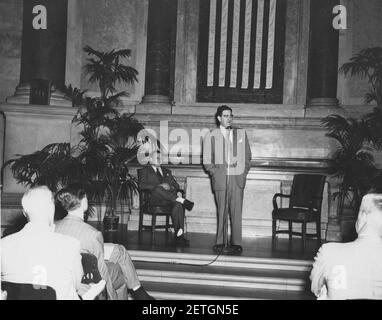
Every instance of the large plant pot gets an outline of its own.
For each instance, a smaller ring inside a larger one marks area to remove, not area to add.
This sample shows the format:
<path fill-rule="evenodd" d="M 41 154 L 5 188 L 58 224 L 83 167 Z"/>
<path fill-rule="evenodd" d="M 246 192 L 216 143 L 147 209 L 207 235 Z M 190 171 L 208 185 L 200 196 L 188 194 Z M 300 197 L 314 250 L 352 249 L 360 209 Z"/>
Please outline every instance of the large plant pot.
<path fill-rule="evenodd" d="M 119 216 L 114 216 L 109 215 L 105 216 L 103 221 L 104 227 L 104 231 L 116 231 L 118 230 L 119 222 Z"/>

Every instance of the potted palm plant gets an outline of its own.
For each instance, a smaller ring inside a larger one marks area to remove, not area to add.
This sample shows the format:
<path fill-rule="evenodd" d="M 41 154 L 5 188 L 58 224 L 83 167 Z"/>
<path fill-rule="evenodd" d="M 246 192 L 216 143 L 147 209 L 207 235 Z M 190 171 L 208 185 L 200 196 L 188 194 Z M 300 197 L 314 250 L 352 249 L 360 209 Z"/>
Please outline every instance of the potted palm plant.
<path fill-rule="evenodd" d="M 344 204 L 348 198 L 348 205 L 357 213 L 363 195 L 369 190 L 375 177 L 379 174 L 380 170 L 376 165 L 374 157 L 376 152 L 382 149 L 382 47 L 365 48 L 352 57 L 349 62 L 344 63 L 339 70 L 339 72 L 355 77 L 359 77 L 367 80 L 370 86 L 368 91 L 365 95 L 365 103 L 368 104 L 373 102 L 377 105 L 373 112 L 366 115 L 360 119 L 346 118 L 339 115 L 331 115 L 323 119 L 322 123 L 328 131 L 327 136 L 336 140 L 338 147 L 333 154 L 329 162 L 329 169 L 331 173 L 341 179 L 340 192 L 335 195 L 340 197 L 339 204 L 340 215 L 344 209 Z"/>
<path fill-rule="evenodd" d="M 344 208 L 344 204 L 347 198 L 348 206 L 352 208 L 357 212 L 364 194 L 370 189 L 372 180 L 376 176 L 378 171 L 374 163 L 373 149 L 370 144 L 371 140 L 368 124 L 364 119 L 359 120 L 350 118 L 350 120 L 338 115 L 332 115 L 323 119 L 322 123 L 328 131 L 325 135 L 337 141 L 337 148 L 334 152 L 329 160 L 329 173 L 341 180 L 340 191 L 334 196 L 339 196 L 340 213 Z"/>
<path fill-rule="evenodd" d="M 106 202 L 107 207 L 104 222 L 104 226 L 106 230 L 116 230 L 118 225 L 119 218 L 116 214 L 118 201 L 129 204 L 132 197 L 132 193 L 138 191 L 136 180 L 129 172 L 129 165 L 136 160 L 136 156 L 138 149 L 137 137 L 138 133 L 144 127 L 130 114 L 120 114 L 113 109 L 109 109 L 96 100 L 89 100 L 93 105 L 89 107 L 87 112 L 76 117 L 75 122 L 82 125 L 84 129 L 80 132 L 81 138 L 77 152 L 78 153 L 77 160 L 81 168 L 82 174 L 88 185 L 87 188 L 90 198 L 98 202 Z"/>
<path fill-rule="evenodd" d="M 137 134 L 143 127 L 130 115 L 120 115 L 115 109 L 119 104 L 119 98 L 129 94 L 125 91 L 116 93 L 116 83 L 133 84 L 137 81 L 137 70 L 120 62 L 124 58 L 129 58 L 132 50 L 126 49 L 103 52 L 95 50 L 88 45 L 84 49 L 89 57 L 84 68 L 85 72 L 89 77 L 89 82 L 98 83 L 101 95 L 99 99 L 89 99 L 87 105 L 87 112 L 76 118 L 76 122 L 85 126 L 82 132 L 81 149 L 79 157 L 82 164 L 86 164 L 88 180 L 92 186 L 92 197 L 99 200 L 108 199 L 110 204 L 110 209 L 106 211 L 104 222 L 105 230 L 115 230 L 118 224 L 117 207 L 117 201 L 128 201 L 132 197 L 131 192 L 137 190 L 137 183 L 129 173 L 128 164 L 135 160 L 137 151 Z"/>
<path fill-rule="evenodd" d="M 78 111 L 72 122 L 81 127 L 79 143 L 72 147 L 69 143 L 60 143 L 50 144 L 41 150 L 29 155 L 21 155 L 6 162 L 3 166 L 10 166 L 14 176 L 18 182 L 31 186 L 44 184 L 55 191 L 70 182 L 77 181 L 85 184 L 89 198 L 97 202 L 106 203 L 107 208 L 104 220 L 104 226 L 106 230 L 116 230 L 119 218 L 116 214 L 118 202 L 129 202 L 132 197 L 132 193 L 137 191 L 137 183 L 135 179 L 129 172 L 129 164 L 135 161 L 138 148 L 137 138 L 138 132 L 144 127 L 130 114 L 120 114 L 116 108 L 121 104 L 120 97 L 129 95 L 126 91 L 116 92 L 117 83 L 132 84 L 137 81 L 137 70 L 123 63 L 121 59 L 130 57 L 131 51 L 127 49 L 102 52 L 88 46 L 83 49 L 89 56 L 84 69 L 91 83 L 98 82 L 100 91 L 100 97 L 85 97 L 86 90 L 81 90 L 68 86 L 66 93 Z"/>

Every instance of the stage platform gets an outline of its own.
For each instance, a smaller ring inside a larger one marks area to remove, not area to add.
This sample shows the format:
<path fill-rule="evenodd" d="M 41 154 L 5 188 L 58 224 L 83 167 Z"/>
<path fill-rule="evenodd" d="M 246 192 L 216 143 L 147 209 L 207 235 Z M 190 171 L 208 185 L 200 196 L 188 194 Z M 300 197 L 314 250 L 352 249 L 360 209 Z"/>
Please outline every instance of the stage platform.
<path fill-rule="evenodd" d="M 309 277 L 314 257 L 317 251 L 316 241 L 308 239 L 306 250 L 302 251 L 301 238 L 294 238 L 290 246 L 288 239 L 278 239 L 276 248 L 272 250 L 272 242 L 270 237 L 262 238 L 243 238 L 243 252 L 239 255 L 217 255 L 211 250 L 215 240 L 215 235 L 202 233 L 187 233 L 186 237 L 190 240 L 190 247 L 186 248 L 176 247 L 173 240 L 173 234 L 157 231 L 153 242 L 150 231 L 144 231 L 140 234 L 136 231 L 127 230 L 127 225 L 121 225 L 117 232 L 104 232 L 105 242 L 111 242 L 121 244 L 126 247 L 134 262 L 140 279 L 145 287 L 156 299 L 187 300 L 275 299 L 280 300 L 298 300 L 315 299 L 309 290 L 310 284 Z M 96 227 L 102 231 L 102 224 L 91 222 Z"/>

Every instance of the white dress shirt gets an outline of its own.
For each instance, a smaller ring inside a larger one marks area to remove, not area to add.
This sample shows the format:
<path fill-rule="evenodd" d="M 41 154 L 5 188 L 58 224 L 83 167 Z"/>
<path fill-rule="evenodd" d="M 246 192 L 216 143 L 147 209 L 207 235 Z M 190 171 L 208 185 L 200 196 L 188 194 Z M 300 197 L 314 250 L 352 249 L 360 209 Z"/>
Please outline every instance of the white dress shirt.
<path fill-rule="evenodd" d="M 222 134 L 224 137 L 225 138 L 226 138 L 228 133 L 226 132 L 229 130 L 224 127 L 220 125 L 220 129 Z M 229 131 L 229 138 L 231 143 L 233 143 L 233 132 L 232 127 Z"/>
<path fill-rule="evenodd" d="M 310 276 L 312 292 L 320 299 L 329 299 L 333 300 L 344 299 L 382 299 L 382 239 L 379 237 L 362 236 L 352 242 L 346 243 L 327 243 L 322 246 L 316 256 L 312 271 Z"/>
<path fill-rule="evenodd" d="M 220 125 L 220 129 L 222 134 L 226 141 L 227 136 L 229 135 L 230 144 L 227 143 L 226 149 L 225 150 L 226 154 L 226 158 L 228 166 L 228 172 L 230 171 L 229 166 L 230 165 L 233 163 L 234 163 L 233 158 L 233 132 L 232 128 L 229 130 L 226 128 Z"/>
<path fill-rule="evenodd" d="M 78 300 L 79 298 L 76 291 L 79 287 L 83 273 L 80 251 L 80 245 L 79 241 L 71 237 L 56 233 L 47 225 L 36 223 L 27 223 L 21 231 L 1 239 L 1 280 L 16 283 L 26 283 L 52 287 L 56 293 L 57 300 Z"/>
<path fill-rule="evenodd" d="M 152 167 L 155 172 L 159 171 L 163 178 L 163 172 L 161 167 L 160 166 L 156 167 L 157 166 L 152 165 Z"/>

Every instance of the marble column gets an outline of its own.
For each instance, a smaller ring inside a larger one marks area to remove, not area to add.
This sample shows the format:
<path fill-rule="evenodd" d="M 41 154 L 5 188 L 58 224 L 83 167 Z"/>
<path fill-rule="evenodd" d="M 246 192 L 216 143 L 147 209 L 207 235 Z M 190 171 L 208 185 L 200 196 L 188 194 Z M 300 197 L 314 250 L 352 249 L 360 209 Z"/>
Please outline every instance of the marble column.
<path fill-rule="evenodd" d="M 171 102 L 173 99 L 173 77 L 172 73 L 174 61 L 174 50 L 175 46 L 174 41 L 174 34 L 176 27 L 176 16 L 177 0 L 149 0 L 148 19 L 147 42 L 146 64 L 145 87 L 145 94 L 142 100 L 142 104 L 155 104 L 171 106 Z"/>
<path fill-rule="evenodd" d="M 338 107 L 337 90 L 338 60 L 339 36 L 339 31 L 334 29 L 332 23 L 335 16 L 332 12 L 333 8 L 339 3 L 339 0 L 311 0 L 310 19 L 310 37 L 309 60 L 308 83 L 308 107 Z"/>
<path fill-rule="evenodd" d="M 29 103 L 30 84 L 32 79 L 46 79 L 51 81 L 52 85 L 52 92 L 50 102 L 51 105 L 58 105 L 62 106 L 71 105 L 65 98 L 61 90 L 65 84 L 66 49 L 67 29 L 67 20 L 68 0 L 24 0 L 23 5 L 23 25 L 22 46 L 21 61 L 20 82 L 16 90 L 16 94 L 6 100 L 10 103 Z M 35 21 L 39 19 L 39 14 L 44 20 L 44 11 L 46 12 L 46 28 L 38 28 Z M 42 6 L 45 10 L 41 13 L 37 6 Z"/>

